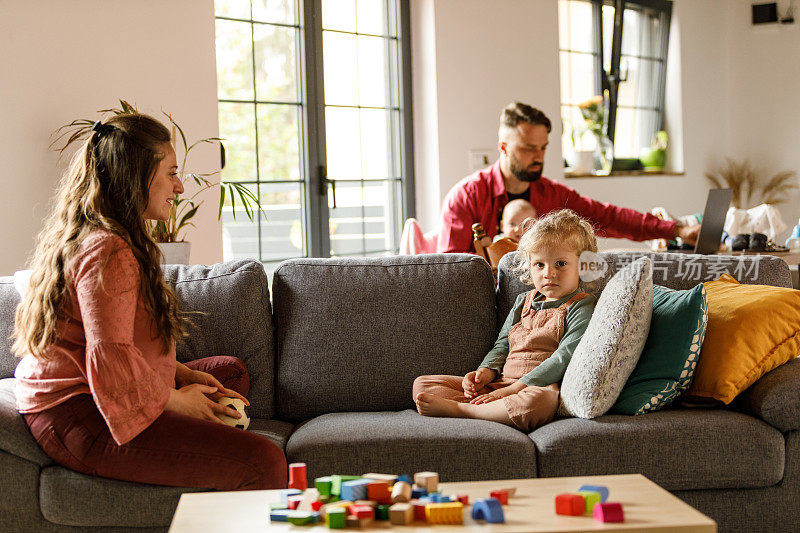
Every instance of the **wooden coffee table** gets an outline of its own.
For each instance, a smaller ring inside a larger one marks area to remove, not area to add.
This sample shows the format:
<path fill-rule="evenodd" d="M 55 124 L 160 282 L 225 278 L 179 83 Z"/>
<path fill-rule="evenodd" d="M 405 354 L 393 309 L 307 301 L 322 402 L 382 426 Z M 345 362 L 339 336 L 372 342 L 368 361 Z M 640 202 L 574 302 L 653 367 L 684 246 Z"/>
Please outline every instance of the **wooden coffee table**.
<path fill-rule="evenodd" d="M 450 483 L 439 484 L 444 494 L 467 493 L 471 501 L 487 497 L 490 490 L 501 488 L 516 487 L 517 493 L 504 508 L 505 524 L 488 524 L 471 520 L 471 506 L 465 509 L 463 526 L 432 525 L 416 521 L 410 526 L 394 526 L 387 522 L 376 522 L 358 531 L 384 531 L 445 533 L 458 530 L 479 533 L 510 532 L 572 532 L 592 530 L 610 531 L 675 532 L 712 533 L 717 531 L 715 522 L 640 474 Z M 296 526 L 286 523 L 269 523 L 269 503 L 280 501 L 278 490 L 262 491 L 186 493 L 181 496 L 169 532 L 229 532 L 290 531 L 294 533 L 332 531 L 323 524 L 312 526 Z M 605 524 L 596 521 L 589 515 L 577 517 L 555 515 L 554 498 L 556 494 L 575 491 L 583 484 L 606 485 L 610 491 L 609 501 L 622 503 L 625 515 L 625 523 Z"/>

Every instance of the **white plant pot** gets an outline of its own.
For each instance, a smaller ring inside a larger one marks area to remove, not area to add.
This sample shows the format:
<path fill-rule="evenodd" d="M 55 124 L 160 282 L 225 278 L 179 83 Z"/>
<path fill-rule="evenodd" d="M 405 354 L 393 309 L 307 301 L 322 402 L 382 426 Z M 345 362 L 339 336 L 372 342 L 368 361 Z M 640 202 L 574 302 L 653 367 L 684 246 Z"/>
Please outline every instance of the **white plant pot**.
<path fill-rule="evenodd" d="M 594 167 L 594 150 L 577 150 L 575 153 L 575 165 L 572 171 L 580 173 L 588 173 L 592 171 Z"/>
<path fill-rule="evenodd" d="M 189 264 L 189 260 L 191 247 L 191 242 L 181 241 L 183 242 L 165 243 L 157 243 L 163 255 L 163 264 Z"/>

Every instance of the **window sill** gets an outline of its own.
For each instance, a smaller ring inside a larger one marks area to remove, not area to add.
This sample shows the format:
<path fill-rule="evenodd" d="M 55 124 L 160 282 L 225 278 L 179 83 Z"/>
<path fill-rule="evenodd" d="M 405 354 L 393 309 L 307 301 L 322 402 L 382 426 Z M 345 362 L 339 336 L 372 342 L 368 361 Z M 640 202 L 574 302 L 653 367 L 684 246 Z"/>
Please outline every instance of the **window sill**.
<path fill-rule="evenodd" d="M 577 178 L 604 178 L 627 177 L 652 177 L 675 176 L 684 176 L 686 172 L 680 171 L 658 170 L 616 170 L 607 175 L 598 175 L 590 173 L 565 171 L 563 176 L 568 179 Z"/>

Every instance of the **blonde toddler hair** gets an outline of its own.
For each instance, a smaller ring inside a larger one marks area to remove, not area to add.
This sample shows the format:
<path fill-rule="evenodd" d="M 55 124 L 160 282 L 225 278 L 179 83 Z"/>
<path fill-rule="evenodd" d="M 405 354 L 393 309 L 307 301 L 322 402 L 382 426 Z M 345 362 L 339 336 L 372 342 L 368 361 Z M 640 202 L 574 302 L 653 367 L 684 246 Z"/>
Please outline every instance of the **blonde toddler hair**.
<path fill-rule="evenodd" d="M 520 273 L 520 280 L 527 285 L 533 284 L 531 272 L 533 254 L 545 248 L 552 246 L 566 246 L 575 252 L 579 256 L 585 251 L 597 252 L 597 243 L 591 223 L 570 209 L 565 209 L 551 212 L 532 222 L 519 241 L 518 249 L 519 253 L 515 270 Z"/>

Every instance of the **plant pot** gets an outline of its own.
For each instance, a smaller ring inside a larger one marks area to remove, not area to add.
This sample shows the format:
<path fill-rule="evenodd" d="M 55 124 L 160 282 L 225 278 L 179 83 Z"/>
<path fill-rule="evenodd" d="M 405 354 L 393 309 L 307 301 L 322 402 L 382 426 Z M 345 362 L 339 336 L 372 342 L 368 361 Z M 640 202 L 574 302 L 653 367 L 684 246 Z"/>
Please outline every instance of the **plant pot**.
<path fill-rule="evenodd" d="M 645 170 L 659 170 L 663 169 L 666 163 L 666 150 L 662 149 L 644 148 L 641 153 L 640 159 Z"/>
<path fill-rule="evenodd" d="M 594 150 L 576 150 L 575 153 L 574 163 L 572 171 L 579 173 L 587 173 L 592 172 L 594 165 Z"/>
<path fill-rule="evenodd" d="M 189 264 L 189 260 L 191 247 L 191 242 L 182 241 L 181 242 L 167 243 L 157 243 L 162 253 L 162 264 Z"/>
<path fill-rule="evenodd" d="M 612 169 L 613 159 L 613 143 L 606 135 L 602 134 L 603 135 L 596 135 L 596 144 L 594 152 L 594 174 L 599 175 L 609 175 Z"/>

